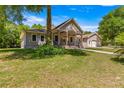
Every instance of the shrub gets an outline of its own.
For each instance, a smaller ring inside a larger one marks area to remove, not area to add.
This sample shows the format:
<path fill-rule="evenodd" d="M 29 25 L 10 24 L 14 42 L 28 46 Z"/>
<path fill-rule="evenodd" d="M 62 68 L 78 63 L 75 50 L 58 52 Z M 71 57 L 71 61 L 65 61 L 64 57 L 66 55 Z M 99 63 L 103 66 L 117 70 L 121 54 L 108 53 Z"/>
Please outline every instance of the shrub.
<path fill-rule="evenodd" d="M 120 59 L 120 57 L 123 57 L 124 53 L 124 48 L 121 48 L 116 51 L 115 50 L 116 55 L 117 53 L 116 58 Z"/>
<path fill-rule="evenodd" d="M 78 49 L 67 49 L 63 48 L 50 45 L 45 45 L 47 44 L 43 45 L 42 45 L 35 49 L 35 54 L 34 52 L 35 56 L 34 54 L 35 57 L 40 57 L 41 58 L 42 57 L 54 55 L 60 55 L 67 54 L 76 56 L 85 55 L 85 54 L 82 50 Z"/>
<path fill-rule="evenodd" d="M 60 54 L 58 55 L 63 54 L 65 53 L 65 49 L 63 48 L 56 47 L 51 45 L 41 45 L 43 46 L 38 46 L 40 47 L 36 48 L 36 53 L 35 51 L 36 56 L 41 57 L 48 55 L 57 55 Z"/>

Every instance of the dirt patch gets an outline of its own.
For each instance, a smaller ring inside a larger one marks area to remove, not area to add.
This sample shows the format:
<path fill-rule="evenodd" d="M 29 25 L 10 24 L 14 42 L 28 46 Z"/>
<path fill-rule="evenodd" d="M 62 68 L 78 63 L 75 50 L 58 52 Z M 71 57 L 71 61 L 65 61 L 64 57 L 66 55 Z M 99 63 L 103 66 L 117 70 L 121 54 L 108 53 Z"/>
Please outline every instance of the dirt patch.
<path fill-rule="evenodd" d="M 0 58 L 0 63 L 5 62 L 5 60 L 1 60 Z"/>

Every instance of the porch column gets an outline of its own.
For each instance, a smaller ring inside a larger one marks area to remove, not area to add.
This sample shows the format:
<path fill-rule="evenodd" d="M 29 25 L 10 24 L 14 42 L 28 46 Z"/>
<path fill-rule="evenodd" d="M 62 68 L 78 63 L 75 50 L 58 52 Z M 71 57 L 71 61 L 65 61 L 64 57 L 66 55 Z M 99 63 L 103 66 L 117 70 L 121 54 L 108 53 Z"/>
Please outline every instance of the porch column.
<path fill-rule="evenodd" d="M 53 31 L 52 34 L 52 46 L 53 44 L 53 40 L 54 42 L 53 35 Z"/>
<path fill-rule="evenodd" d="M 81 32 L 81 46 L 79 47 L 83 48 L 83 37 Z"/>
<path fill-rule="evenodd" d="M 66 45 L 68 45 L 68 31 L 66 31 L 66 37 L 67 35 L 66 40 Z"/>
<path fill-rule="evenodd" d="M 60 45 L 60 30 L 58 33 L 58 45 Z"/>
<path fill-rule="evenodd" d="M 74 44 L 76 47 L 76 34 L 74 37 Z"/>

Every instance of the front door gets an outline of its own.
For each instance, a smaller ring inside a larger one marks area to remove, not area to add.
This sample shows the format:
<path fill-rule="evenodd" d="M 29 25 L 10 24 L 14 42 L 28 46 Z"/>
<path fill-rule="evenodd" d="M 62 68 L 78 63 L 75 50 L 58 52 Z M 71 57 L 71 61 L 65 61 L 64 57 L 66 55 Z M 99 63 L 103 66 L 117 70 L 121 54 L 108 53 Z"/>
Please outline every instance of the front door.
<path fill-rule="evenodd" d="M 70 43 L 72 46 L 73 42 L 73 37 L 70 37 Z"/>
<path fill-rule="evenodd" d="M 58 44 L 58 36 L 56 34 L 55 39 L 54 41 L 56 42 L 54 42 L 57 46 Z"/>

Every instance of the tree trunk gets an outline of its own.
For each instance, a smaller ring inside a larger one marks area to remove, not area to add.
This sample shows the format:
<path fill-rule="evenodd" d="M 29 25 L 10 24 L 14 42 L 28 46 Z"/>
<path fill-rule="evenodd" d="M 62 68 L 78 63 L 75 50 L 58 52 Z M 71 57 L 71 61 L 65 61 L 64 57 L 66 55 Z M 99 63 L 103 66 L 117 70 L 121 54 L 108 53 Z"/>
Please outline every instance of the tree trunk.
<path fill-rule="evenodd" d="M 52 33 L 51 35 L 52 32 L 51 31 L 51 23 L 52 25 L 51 16 L 51 6 L 49 5 L 47 5 L 47 25 L 46 38 L 46 44 L 52 44 L 51 37 Z"/>

